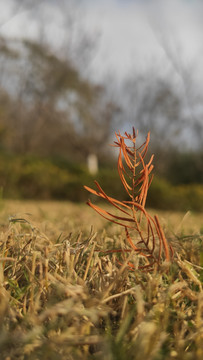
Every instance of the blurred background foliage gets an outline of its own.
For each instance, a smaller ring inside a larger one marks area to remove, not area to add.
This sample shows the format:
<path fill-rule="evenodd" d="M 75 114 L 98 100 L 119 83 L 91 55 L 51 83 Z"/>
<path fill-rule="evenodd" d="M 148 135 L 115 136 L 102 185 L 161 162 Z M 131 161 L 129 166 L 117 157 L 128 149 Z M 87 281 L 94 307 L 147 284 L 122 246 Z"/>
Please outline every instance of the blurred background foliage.
<path fill-rule="evenodd" d="M 203 147 L 202 94 L 195 84 L 192 73 L 168 51 L 169 62 L 173 63 L 173 72 L 170 68 L 161 72 L 154 71 L 153 64 L 149 71 L 132 73 L 119 84 L 112 76 L 108 77 L 101 83 L 97 84 L 85 70 L 94 49 L 96 39 L 83 31 L 73 46 L 70 41 L 65 43 L 60 52 L 56 50 L 45 37 L 41 36 L 34 40 L 25 37 L 14 39 L 1 34 L 0 41 L 0 183 L 4 197 L 15 198 L 56 199 L 78 201 L 85 201 L 88 195 L 83 189 L 83 185 L 91 185 L 94 177 L 100 182 L 106 192 L 121 199 L 125 197 L 116 170 L 116 151 L 107 145 L 113 142 L 112 136 L 117 129 L 131 131 L 132 125 L 139 130 L 141 142 L 150 129 L 151 139 L 150 152 L 155 154 L 155 178 L 149 191 L 148 206 L 164 209 L 203 210 Z M 96 154 L 99 164 L 99 172 L 94 176 L 89 173 L 87 165 L 88 154 Z M 74 5 L 68 1 L 69 6 L 61 8 L 70 24 L 79 23 L 73 12 Z M 72 24 L 69 28 L 69 39 L 71 39 Z M 43 23 L 39 23 L 39 27 L 43 31 Z M 168 50 L 168 43 L 162 45 Z M 36 17 L 36 21 L 40 21 L 40 17 Z M 177 73 L 180 79 L 177 83 Z M 14 4 L 20 3 L 16 0 Z M 73 48 L 77 50 L 74 54 Z"/>

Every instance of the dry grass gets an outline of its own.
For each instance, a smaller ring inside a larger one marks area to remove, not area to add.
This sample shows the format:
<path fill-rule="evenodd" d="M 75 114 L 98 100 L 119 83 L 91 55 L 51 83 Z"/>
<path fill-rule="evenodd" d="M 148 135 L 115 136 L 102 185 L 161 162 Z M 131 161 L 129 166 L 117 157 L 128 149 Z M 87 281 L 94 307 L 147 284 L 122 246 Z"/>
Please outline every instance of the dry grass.
<path fill-rule="evenodd" d="M 99 231 L 105 228 L 110 234 L 120 233 L 120 230 L 117 225 L 111 224 L 110 228 L 107 221 L 96 215 L 92 211 L 86 204 L 77 204 L 66 201 L 56 201 L 8 200 L 3 200 L 0 204 L 0 225 L 4 226 L 8 220 L 9 216 L 21 216 L 27 214 L 34 223 L 50 235 L 51 228 L 55 234 L 57 230 L 59 232 L 81 231 L 90 233 L 89 232 L 92 225 Z M 203 213 L 197 213 L 188 211 L 188 213 L 171 211 L 156 210 L 157 213 L 167 234 L 173 237 L 175 235 L 195 235 L 199 233 L 203 233 Z M 148 213 L 152 214 L 156 211 L 150 208 Z M 108 205 L 104 205 L 107 210 L 112 209 Z"/>
<path fill-rule="evenodd" d="M 203 356 L 203 294 L 202 290 L 203 270 L 203 238 L 200 233 L 201 215 L 194 217 L 196 224 L 187 217 L 185 227 L 177 217 L 173 219 L 174 214 L 159 214 L 167 236 L 177 253 L 166 274 L 166 263 L 159 269 L 150 274 L 138 270 L 129 271 L 127 264 L 128 260 L 120 267 L 112 253 L 105 257 L 97 250 L 107 250 L 113 247 L 123 248 L 124 233 L 115 225 L 110 225 L 94 215 L 88 207 L 64 203 L 46 203 L 12 202 L 7 201 L 2 204 L 0 246 L 0 349 L 1 359 L 110 359 L 147 359 L 157 360 L 180 359 L 194 359 L 201 360 Z M 90 224 L 94 224 L 94 231 L 90 231 Z M 130 258 L 134 263 L 136 268 L 136 259 Z"/>

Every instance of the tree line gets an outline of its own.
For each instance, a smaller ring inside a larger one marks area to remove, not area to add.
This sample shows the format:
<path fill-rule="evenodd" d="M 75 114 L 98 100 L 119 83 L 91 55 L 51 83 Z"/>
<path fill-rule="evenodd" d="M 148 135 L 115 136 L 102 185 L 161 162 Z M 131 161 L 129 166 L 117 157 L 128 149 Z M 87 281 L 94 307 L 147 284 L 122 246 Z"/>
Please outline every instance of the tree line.
<path fill-rule="evenodd" d="M 130 75 L 119 84 L 113 76 L 98 84 L 93 81 L 85 69 L 86 65 L 84 58 L 94 47 L 94 39 L 85 37 L 83 31 L 77 43 L 77 54 L 74 55 L 69 40 L 64 47 L 65 51 L 61 51 L 46 40 L 42 21 L 39 27 L 43 36 L 33 40 L 25 38 L 17 40 L 0 35 L 0 152 L 19 155 L 25 154 L 43 157 L 56 157 L 65 159 L 69 162 L 86 163 L 87 156 L 93 153 L 98 157 L 100 166 L 111 166 L 115 159 L 114 153 L 109 145 L 113 140 L 114 130 L 130 131 L 133 125 L 139 130 L 141 141 L 148 131 L 151 131 L 150 153 L 155 153 L 155 165 L 156 173 L 166 178 L 173 184 L 203 183 L 202 161 L 203 157 L 203 124 L 202 117 L 203 113 L 201 89 L 195 82 L 193 75 L 194 64 L 189 68 L 185 68 L 180 58 L 171 53 L 166 41 L 163 46 L 168 58 L 168 67 L 158 69 L 155 65 L 150 65 L 147 71 L 141 72 L 137 69 L 131 70 Z M 78 20 L 71 16 L 74 8 L 72 1 L 60 2 L 61 14 L 68 19 L 69 39 L 73 38 L 73 27 Z M 31 15 L 42 20 L 42 15 L 37 12 L 39 1 L 33 6 L 32 1 L 21 3 L 15 0 L 16 9 L 26 9 L 31 6 Z"/>

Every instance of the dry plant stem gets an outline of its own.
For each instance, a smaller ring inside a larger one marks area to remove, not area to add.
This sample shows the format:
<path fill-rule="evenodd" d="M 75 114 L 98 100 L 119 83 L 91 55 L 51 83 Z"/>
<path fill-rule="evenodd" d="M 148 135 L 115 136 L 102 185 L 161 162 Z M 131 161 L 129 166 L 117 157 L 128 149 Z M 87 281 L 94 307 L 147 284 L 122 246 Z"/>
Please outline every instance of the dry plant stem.
<path fill-rule="evenodd" d="M 151 173 L 153 169 L 153 154 L 147 164 L 145 160 L 150 139 L 150 133 L 147 134 L 146 140 L 142 145 L 137 148 L 136 143 L 138 132 L 133 128 L 132 135 L 126 132 L 122 136 L 120 132 L 116 133 L 116 140 L 113 146 L 119 147 L 118 163 L 117 164 L 119 177 L 130 199 L 129 201 L 121 201 L 108 196 L 97 182 L 95 181 L 98 190 L 96 191 L 86 186 L 85 189 L 97 196 L 104 199 L 122 214 L 118 215 L 104 209 L 94 204 L 90 200 L 86 203 L 103 217 L 111 222 L 124 227 L 125 229 L 127 243 L 136 255 L 140 255 L 145 258 L 145 262 L 137 268 L 150 271 L 153 270 L 154 266 L 159 267 L 165 259 L 168 263 L 172 258 L 173 252 L 167 241 L 157 215 L 153 217 L 149 215 L 145 207 L 149 187 L 153 177 Z M 131 233 L 138 234 L 139 240 L 135 242 L 132 237 Z M 118 251 L 125 253 L 129 252 L 129 248 Z M 135 267 L 129 263 L 129 267 L 132 271 Z M 110 252 L 118 252 L 117 248 Z M 128 146 L 126 142 L 131 143 Z M 110 251 L 105 252 L 109 253 Z"/>
<path fill-rule="evenodd" d="M 0 260 L 0 262 L 6 262 L 7 261 L 16 262 L 16 260 L 10 257 L 1 257 Z M 4 263 L 4 265 L 5 265 L 5 264 Z"/>
<path fill-rule="evenodd" d="M 161 226 L 157 215 L 154 216 L 155 220 L 158 230 L 159 236 L 162 241 L 164 248 L 166 259 L 168 261 L 170 261 L 170 254 L 169 249 L 166 238 L 165 237 L 163 230 Z"/>
<path fill-rule="evenodd" d="M 123 320 L 125 316 L 127 307 L 128 299 L 128 298 L 129 297 L 125 296 L 123 302 L 123 304 L 121 314 L 121 319 Z"/>
<path fill-rule="evenodd" d="M 132 250 L 130 254 L 123 264 L 121 264 L 121 267 L 118 272 L 115 278 L 111 283 L 107 289 L 104 293 L 102 298 L 103 300 L 101 301 L 105 300 L 105 299 L 113 288 L 115 284 L 118 280 L 121 275 L 127 267 L 129 262 L 131 259 L 133 255 L 133 251 Z"/>
<path fill-rule="evenodd" d="M 111 300 L 122 296 L 124 295 L 133 293 L 135 290 L 135 288 L 132 288 L 128 289 L 120 293 L 115 294 L 108 297 L 102 300 L 101 303 L 106 303 Z"/>
<path fill-rule="evenodd" d="M 88 259 L 87 264 L 84 275 L 83 279 L 84 281 L 86 280 L 90 265 L 94 252 L 95 247 L 96 243 L 94 241 L 92 248 Z"/>
<path fill-rule="evenodd" d="M 32 262 L 32 266 L 30 274 L 30 282 L 31 286 L 30 295 L 30 299 L 29 310 L 32 312 L 34 309 L 34 297 L 35 281 L 34 282 L 35 273 L 36 263 L 37 253 L 35 250 L 33 253 Z"/>

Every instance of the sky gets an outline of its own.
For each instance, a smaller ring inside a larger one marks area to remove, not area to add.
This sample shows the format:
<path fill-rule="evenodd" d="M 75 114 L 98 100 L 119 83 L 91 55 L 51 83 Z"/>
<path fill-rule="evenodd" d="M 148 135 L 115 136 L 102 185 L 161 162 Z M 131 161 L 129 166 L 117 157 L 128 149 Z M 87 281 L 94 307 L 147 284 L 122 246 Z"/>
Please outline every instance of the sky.
<path fill-rule="evenodd" d="M 76 18 L 79 24 L 79 31 L 83 31 L 83 27 L 95 40 L 95 49 L 92 53 L 92 57 L 89 63 L 89 70 L 93 78 L 99 80 L 111 73 L 118 77 L 123 78 L 132 71 L 142 71 L 153 63 L 164 65 L 166 60 L 165 45 L 172 52 L 179 56 L 184 63 L 192 64 L 196 64 L 195 71 L 201 71 L 201 60 L 203 57 L 203 2 L 199 0 L 81 0 L 81 4 L 77 13 Z M 8 0 L 0 3 L 0 32 L 5 35 L 13 37 L 24 36 L 32 37 L 39 36 L 40 29 L 31 16 L 31 10 L 23 11 L 21 8 L 17 7 L 12 15 L 11 10 L 12 0 Z M 66 0 L 44 0 L 42 7 L 38 7 L 38 16 L 42 16 L 41 9 L 43 9 L 43 18 L 48 36 L 55 44 L 60 45 L 66 35 L 60 24 L 60 15 L 56 8 Z M 76 5 L 76 0 L 72 1 Z M 37 6 L 34 7 L 36 12 Z M 29 2 L 33 4 L 33 0 Z"/>
<path fill-rule="evenodd" d="M 162 45 L 169 47 L 172 52 L 178 52 L 183 61 L 189 64 L 195 62 L 198 57 L 203 57 L 203 24 L 202 20 L 203 16 L 203 4 L 197 1 L 181 0 L 174 0 L 128 1 L 105 0 L 86 2 L 87 26 L 94 31 L 99 27 L 101 34 L 99 50 L 95 58 L 95 68 L 102 68 L 102 63 L 104 63 L 103 68 L 107 65 L 118 74 L 124 75 L 135 67 L 142 69 L 148 66 L 153 62 L 164 62 L 165 58 L 165 52 Z"/>

